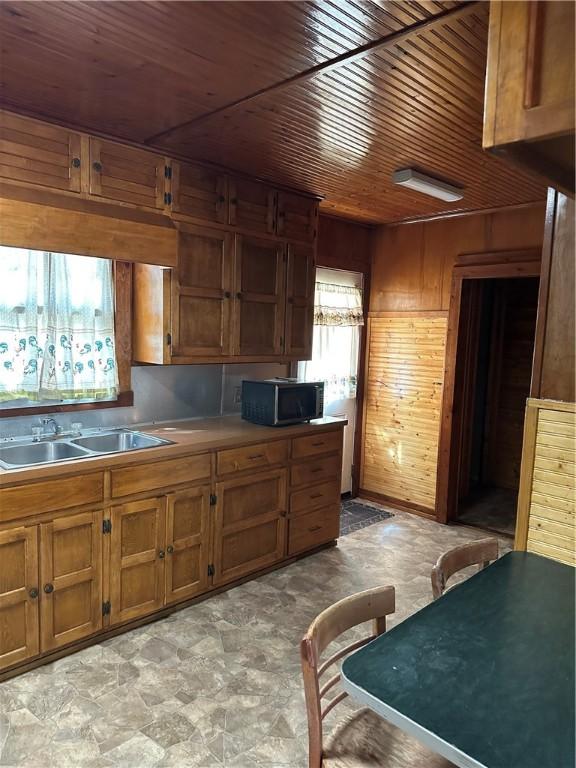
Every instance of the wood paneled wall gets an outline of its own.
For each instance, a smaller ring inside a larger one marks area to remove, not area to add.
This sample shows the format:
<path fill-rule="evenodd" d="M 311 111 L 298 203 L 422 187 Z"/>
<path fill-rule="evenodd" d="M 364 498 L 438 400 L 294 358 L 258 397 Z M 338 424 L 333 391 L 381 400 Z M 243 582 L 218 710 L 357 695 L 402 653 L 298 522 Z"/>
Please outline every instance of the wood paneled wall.
<path fill-rule="evenodd" d="M 515 546 L 516 549 L 531 551 L 576 566 L 576 518 L 575 514 L 576 496 L 576 408 L 573 404 L 542 400 L 529 399 L 526 411 L 522 467 Z"/>
<path fill-rule="evenodd" d="M 317 262 L 319 266 L 362 272 L 366 276 L 370 274 L 371 256 L 371 238 L 372 228 L 355 222 L 328 216 L 320 215 L 319 222 L 317 249 Z"/>
<path fill-rule="evenodd" d="M 575 309 L 576 305 L 575 246 L 575 222 L 576 212 L 574 200 L 550 188 L 546 216 L 546 232 L 544 242 L 534 365 L 534 372 L 531 393 L 533 397 L 555 399 L 574 403 L 576 399 L 575 358 L 576 354 L 576 326 Z"/>
<path fill-rule="evenodd" d="M 369 318 L 368 340 L 369 356 L 367 367 L 364 415 L 365 419 L 361 486 L 365 491 L 414 505 L 423 510 L 434 510 L 439 429 L 447 320 L 443 313 L 407 313 Z"/>
<path fill-rule="evenodd" d="M 453 266 L 456 258 L 463 254 L 542 247 L 545 205 L 543 201 L 528 207 L 498 210 L 494 212 L 375 228 L 372 238 L 372 266 L 370 304 L 370 327 L 379 330 L 371 335 L 368 347 L 366 369 L 368 373 L 364 427 L 362 477 L 370 486 L 361 485 L 366 494 L 395 499 L 415 508 L 434 512 L 437 462 L 437 440 L 440 422 L 440 405 L 436 406 L 436 398 L 442 395 L 444 345 Z M 390 430 L 390 413 L 394 414 L 396 435 L 416 434 L 418 421 L 417 403 L 405 397 L 397 375 L 400 367 L 408 389 L 419 392 L 429 406 L 426 424 L 429 438 L 419 442 L 425 450 L 413 454 L 409 464 L 397 461 L 388 466 L 371 457 L 382 456 L 386 450 L 385 433 Z M 381 324 L 387 322 L 387 347 L 405 348 L 411 341 L 415 348 L 427 338 L 435 340 L 429 355 L 422 352 L 420 368 L 400 364 L 396 369 L 383 359 Z M 406 323 L 413 325 L 414 333 L 406 337 Z M 439 354 L 443 357 L 441 369 L 436 368 Z"/>
<path fill-rule="evenodd" d="M 519 486 L 525 406 L 530 390 L 538 294 L 538 281 L 533 279 L 499 281 L 496 287 L 495 297 L 492 351 L 488 400 L 488 422 L 486 426 L 485 469 L 483 480 L 487 484 L 516 491 Z"/>

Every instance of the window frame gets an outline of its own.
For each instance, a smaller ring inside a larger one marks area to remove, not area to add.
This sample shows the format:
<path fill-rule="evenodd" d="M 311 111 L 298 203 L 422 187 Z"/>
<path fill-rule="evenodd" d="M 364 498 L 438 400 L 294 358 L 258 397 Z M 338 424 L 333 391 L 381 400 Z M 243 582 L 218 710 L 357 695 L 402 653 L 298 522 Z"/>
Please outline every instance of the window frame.
<path fill-rule="evenodd" d="M 0 418 L 31 416 L 50 413 L 72 412 L 133 406 L 134 397 L 131 385 L 132 345 L 132 263 L 113 260 L 114 298 L 115 305 L 114 310 L 117 367 L 119 383 L 118 395 L 115 400 L 60 404 L 25 406 L 1 409 Z"/>

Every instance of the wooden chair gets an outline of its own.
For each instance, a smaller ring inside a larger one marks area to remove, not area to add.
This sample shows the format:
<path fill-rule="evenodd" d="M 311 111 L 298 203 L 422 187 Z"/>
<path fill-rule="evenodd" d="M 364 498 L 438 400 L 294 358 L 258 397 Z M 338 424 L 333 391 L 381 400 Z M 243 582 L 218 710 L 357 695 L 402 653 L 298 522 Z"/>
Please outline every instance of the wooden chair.
<path fill-rule="evenodd" d="M 478 563 L 480 571 L 498 558 L 498 541 L 494 538 L 487 538 L 478 541 L 458 546 L 441 555 L 433 569 L 431 574 L 432 590 L 434 599 L 438 598 L 444 593 L 448 579 L 455 573 Z"/>
<path fill-rule="evenodd" d="M 386 617 L 395 611 L 395 590 L 391 585 L 361 592 L 339 601 L 322 612 L 311 625 L 301 642 L 301 656 L 308 720 L 309 742 L 309 768 L 316 768 L 451 768 L 455 768 L 447 760 L 434 754 L 367 708 L 359 710 L 339 724 L 325 745 L 323 745 L 323 720 L 330 711 L 348 695 L 343 691 L 333 696 L 322 710 L 322 700 L 340 681 L 339 671 L 320 687 L 320 677 L 335 663 L 384 632 L 386 628 Z M 321 663 L 320 657 L 328 645 L 347 630 L 368 621 L 373 621 L 373 634 L 350 644 Z"/>

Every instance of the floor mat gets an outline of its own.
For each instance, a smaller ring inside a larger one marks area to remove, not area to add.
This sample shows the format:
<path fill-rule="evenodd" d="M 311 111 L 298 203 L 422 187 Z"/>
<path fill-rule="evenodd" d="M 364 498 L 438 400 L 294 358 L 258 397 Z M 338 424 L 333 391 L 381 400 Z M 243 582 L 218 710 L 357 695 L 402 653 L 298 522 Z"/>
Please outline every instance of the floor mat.
<path fill-rule="evenodd" d="M 393 517 L 393 513 L 352 499 L 341 502 L 340 535 L 345 535 L 361 529 L 373 524 L 387 519 Z"/>

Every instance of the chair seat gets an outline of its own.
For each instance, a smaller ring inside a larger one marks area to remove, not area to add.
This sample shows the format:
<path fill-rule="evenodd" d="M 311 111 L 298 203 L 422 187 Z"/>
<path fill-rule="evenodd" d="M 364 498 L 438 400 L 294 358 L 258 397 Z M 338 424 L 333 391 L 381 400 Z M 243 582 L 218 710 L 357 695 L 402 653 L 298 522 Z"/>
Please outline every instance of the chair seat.
<path fill-rule="evenodd" d="M 369 709 L 361 709 L 338 725 L 327 743 L 323 753 L 322 768 L 407 768 L 456 768 L 453 764 L 444 758 L 435 754 L 399 729 L 383 719 Z"/>

